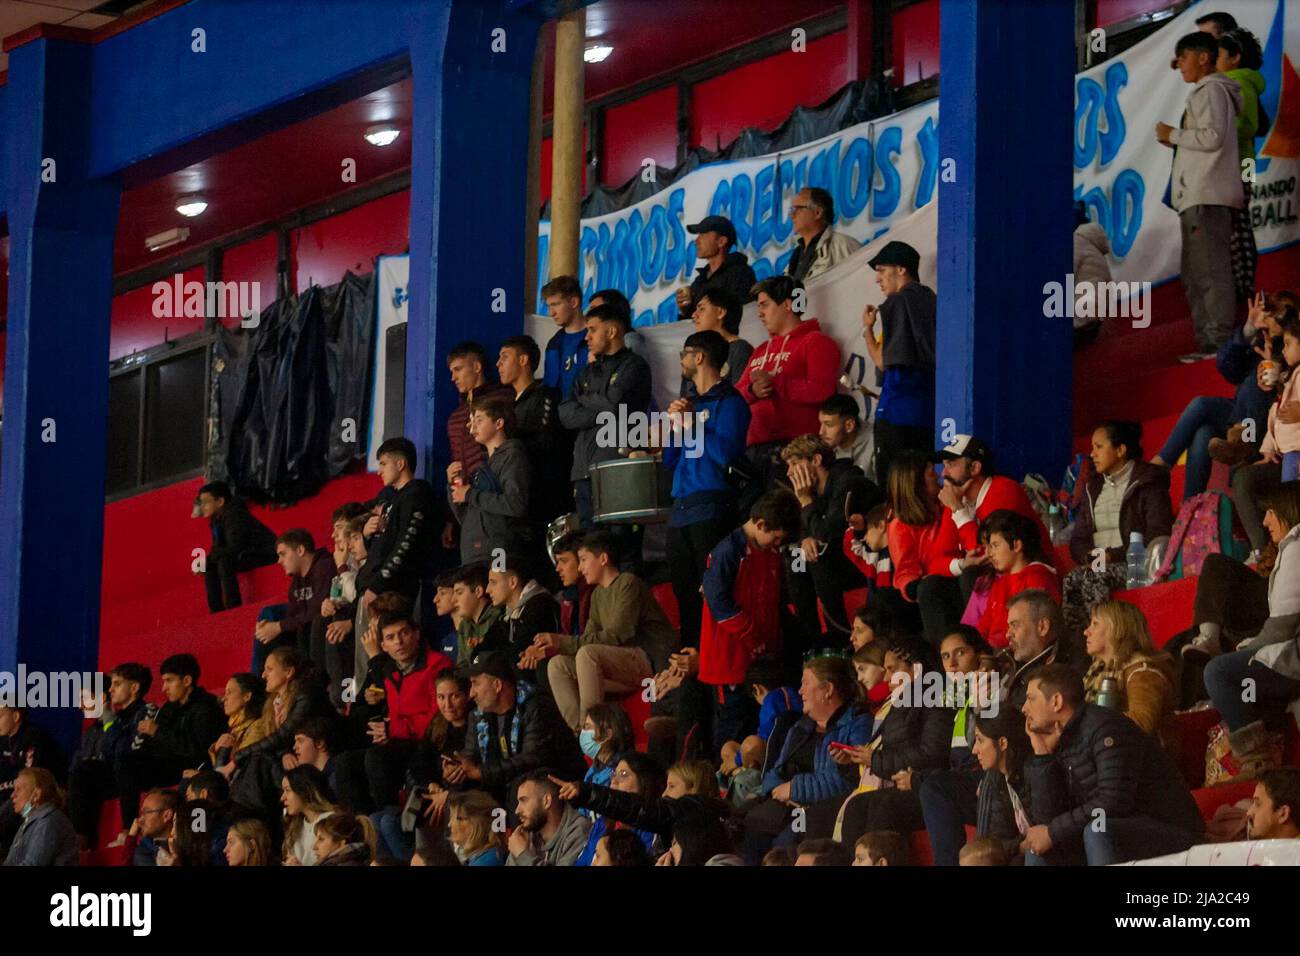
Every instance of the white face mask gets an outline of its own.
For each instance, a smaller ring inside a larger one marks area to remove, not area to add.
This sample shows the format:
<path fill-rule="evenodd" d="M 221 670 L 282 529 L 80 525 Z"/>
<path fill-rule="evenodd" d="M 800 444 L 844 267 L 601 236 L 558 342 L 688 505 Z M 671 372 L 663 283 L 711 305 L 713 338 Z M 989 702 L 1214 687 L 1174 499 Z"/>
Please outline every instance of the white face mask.
<path fill-rule="evenodd" d="M 468 855 L 459 844 L 452 842 L 451 845 L 453 852 L 457 859 L 461 864 L 465 864 L 468 860 Z"/>
<path fill-rule="evenodd" d="M 20 817 L 25 820 L 29 817 L 35 806 L 34 801 L 30 799 L 19 813 Z"/>

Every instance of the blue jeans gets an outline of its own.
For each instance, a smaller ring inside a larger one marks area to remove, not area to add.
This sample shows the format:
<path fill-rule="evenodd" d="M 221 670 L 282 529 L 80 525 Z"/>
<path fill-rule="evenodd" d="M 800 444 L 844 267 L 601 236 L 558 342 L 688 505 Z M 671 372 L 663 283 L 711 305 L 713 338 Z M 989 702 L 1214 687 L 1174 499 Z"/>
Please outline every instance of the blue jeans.
<path fill-rule="evenodd" d="M 415 849 L 415 833 L 403 831 L 400 824 L 401 810 L 393 805 L 371 814 L 370 818 L 377 832 L 379 855 L 381 859 L 390 858 L 402 863 L 409 863 Z"/>
<path fill-rule="evenodd" d="M 1101 866 L 1162 856 L 1185 851 L 1201 839 L 1201 835 L 1187 831 L 1151 817 L 1139 816 L 1107 820 L 1105 829 L 1095 830 L 1091 823 L 1083 828 L 1080 839 L 1083 858 L 1088 866 Z M 1076 842 L 1071 846 L 1054 846 L 1047 859 L 1035 853 L 1025 853 L 1025 866 L 1059 865 L 1082 862 L 1079 858 L 1080 843 Z"/>
<path fill-rule="evenodd" d="M 1300 475 L 1300 451 L 1284 453 L 1282 457 L 1282 481 L 1284 482 L 1296 480 Z"/>
<path fill-rule="evenodd" d="M 958 866 L 960 849 L 965 843 L 965 825 L 977 823 L 978 801 L 977 791 L 983 776 L 983 771 L 964 771 L 942 770 L 926 774 L 920 789 L 920 799 L 926 829 L 928 833 L 936 866 Z"/>
<path fill-rule="evenodd" d="M 254 638 L 251 668 L 251 673 L 260 677 L 262 673 L 266 659 L 272 651 L 282 646 L 297 646 L 296 636 L 291 633 L 286 635 L 282 634 L 268 643 L 264 644 Z M 288 609 L 288 604 L 277 604 L 264 607 L 258 614 L 257 622 L 268 621 L 281 621 Z"/>
<path fill-rule="evenodd" d="M 1159 453 L 1159 457 L 1170 467 L 1174 466 L 1183 453 L 1187 453 L 1186 471 L 1183 500 L 1204 492 L 1208 484 L 1212 463 L 1208 451 L 1209 441 L 1213 438 L 1226 436 L 1229 427 L 1234 423 L 1232 415 L 1234 403 L 1230 398 L 1200 396 L 1189 402 Z"/>
<path fill-rule="evenodd" d="M 1256 649 L 1245 649 L 1219 655 L 1206 664 L 1203 676 L 1204 682 L 1213 703 L 1230 731 L 1236 731 L 1262 717 L 1260 705 L 1266 702 L 1285 704 L 1300 694 L 1300 682 L 1284 676 L 1262 664 L 1249 662 Z M 1248 679 L 1254 680 L 1253 701 L 1244 701 L 1243 682 Z"/>

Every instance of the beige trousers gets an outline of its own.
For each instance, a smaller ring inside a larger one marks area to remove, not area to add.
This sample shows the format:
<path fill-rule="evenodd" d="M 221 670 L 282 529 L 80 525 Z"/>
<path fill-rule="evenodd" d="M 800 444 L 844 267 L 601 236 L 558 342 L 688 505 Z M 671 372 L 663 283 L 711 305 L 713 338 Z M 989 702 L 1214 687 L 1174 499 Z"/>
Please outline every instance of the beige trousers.
<path fill-rule="evenodd" d="M 554 699 L 565 720 L 575 732 L 580 731 L 587 708 L 605 702 L 607 697 L 627 694 L 640 689 L 643 680 L 652 676 L 650 663 L 645 653 L 638 647 L 593 644 L 584 646 L 574 656 L 558 655 L 547 663 L 547 674 Z"/>

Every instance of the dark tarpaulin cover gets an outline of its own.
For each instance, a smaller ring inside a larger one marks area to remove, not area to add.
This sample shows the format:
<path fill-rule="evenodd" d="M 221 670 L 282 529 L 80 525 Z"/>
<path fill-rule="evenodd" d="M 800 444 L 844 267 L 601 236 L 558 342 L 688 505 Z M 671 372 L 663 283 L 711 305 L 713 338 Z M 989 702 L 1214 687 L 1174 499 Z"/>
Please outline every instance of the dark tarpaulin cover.
<path fill-rule="evenodd" d="M 699 147 L 693 148 L 682 163 L 671 169 L 657 168 L 654 182 L 646 182 L 639 173 L 620 187 L 595 186 L 582 202 L 581 217 L 588 218 L 610 214 L 642 201 L 670 186 L 678 179 L 707 163 L 738 160 L 789 150 L 853 125 L 894 112 L 892 87 L 878 76 L 848 84 L 817 107 L 797 107 L 779 128 L 770 133 L 751 128 L 745 130 L 727 146 L 715 152 Z M 550 205 L 548 201 L 543 208 L 542 219 L 550 219 Z"/>
<path fill-rule="evenodd" d="M 221 330 L 214 353 L 213 430 L 209 477 L 227 479 L 238 492 L 253 499 L 288 504 L 315 493 L 328 478 L 336 476 L 366 455 L 373 338 L 373 274 L 360 279 L 348 272 L 341 283 L 326 290 L 315 286 L 298 296 L 279 299 L 262 312 L 256 330 Z M 343 420 L 351 419 L 346 435 Z"/>

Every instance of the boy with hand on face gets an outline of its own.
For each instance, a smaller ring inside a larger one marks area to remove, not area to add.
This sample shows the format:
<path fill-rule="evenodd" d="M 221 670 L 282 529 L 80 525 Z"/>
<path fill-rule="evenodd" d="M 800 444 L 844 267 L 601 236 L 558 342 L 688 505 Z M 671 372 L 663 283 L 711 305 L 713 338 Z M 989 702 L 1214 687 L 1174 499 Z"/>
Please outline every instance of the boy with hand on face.
<path fill-rule="evenodd" d="M 333 555 L 325 548 L 316 548 L 312 535 L 304 529 L 291 529 L 278 536 L 276 544 L 277 559 L 289 580 L 288 600 L 286 604 L 264 608 L 255 627 L 252 672 L 259 675 L 269 653 L 280 646 L 294 644 L 305 656 L 310 657 L 310 640 L 313 623 L 320 615 L 322 603 L 328 598 L 335 571 Z"/>
<path fill-rule="evenodd" d="M 483 648 L 498 647 L 506 642 L 506 630 L 504 622 L 504 608 L 493 604 L 487 593 L 489 563 L 481 561 L 461 567 L 455 574 L 453 589 L 456 612 L 459 616 L 457 661 L 462 664 L 468 662 Z"/>

